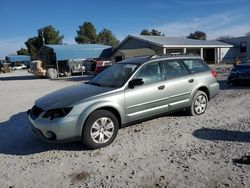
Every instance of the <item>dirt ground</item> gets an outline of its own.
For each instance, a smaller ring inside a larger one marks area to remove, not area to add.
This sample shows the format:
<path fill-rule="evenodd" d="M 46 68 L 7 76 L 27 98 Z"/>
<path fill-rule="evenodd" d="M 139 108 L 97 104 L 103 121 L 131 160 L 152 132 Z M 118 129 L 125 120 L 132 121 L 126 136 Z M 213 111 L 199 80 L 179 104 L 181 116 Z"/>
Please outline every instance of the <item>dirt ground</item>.
<path fill-rule="evenodd" d="M 234 164 L 231 160 L 240 158 L 245 155 L 250 155 L 250 86 L 233 87 L 226 84 L 226 73 L 222 70 L 218 78 L 221 90 L 217 96 L 210 101 L 209 106 L 205 114 L 194 117 L 188 116 L 183 112 L 168 115 L 130 126 L 119 130 L 118 136 L 110 146 L 93 151 L 87 150 L 80 143 L 54 144 L 48 144 L 41 141 L 31 131 L 27 117 L 26 111 L 33 106 L 34 102 L 37 98 L 60 88 L 81 83 L 88 78 L 77 78 L 52 81 L 45 79 L 38 79 L 24 71 L 18 71 L 4 74 L 0 74 L 0 175 L 0 188 L 11 187 L 105 187 L 233 187 L 250 187 L 250 165 Z"/>

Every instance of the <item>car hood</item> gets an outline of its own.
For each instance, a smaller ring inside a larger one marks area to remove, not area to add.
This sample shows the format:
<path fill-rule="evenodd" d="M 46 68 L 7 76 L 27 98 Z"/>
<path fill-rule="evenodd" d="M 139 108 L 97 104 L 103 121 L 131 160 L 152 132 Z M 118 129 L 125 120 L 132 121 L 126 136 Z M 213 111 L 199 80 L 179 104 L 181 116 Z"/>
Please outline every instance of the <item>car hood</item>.
<path fill-rule="evenodd" d="M 40 108 L 44 110 L 54 109 L 59 108 L 66 107 L 81 100 L 97 95 L 114 90 L 114 88 L 96 86 L 87 84 L 78 84 L 80 85 L 76 85 L 64 88 L 46 95 L 42 97 L 35 101 L 35 105 Z"/>

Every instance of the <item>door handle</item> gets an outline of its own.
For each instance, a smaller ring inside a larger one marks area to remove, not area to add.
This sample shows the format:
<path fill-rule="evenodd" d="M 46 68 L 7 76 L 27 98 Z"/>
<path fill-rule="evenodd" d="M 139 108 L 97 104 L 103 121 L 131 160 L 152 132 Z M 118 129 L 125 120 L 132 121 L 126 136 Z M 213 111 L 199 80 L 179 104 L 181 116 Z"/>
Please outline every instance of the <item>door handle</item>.
<path fill-rule="evenodd" d="M 194 81 L 194 79 L 189 79 L 188 81 L 189 83 L 193 83 Z"/>
<path fill-rule="evenodd" d="M 165 85 L 160 85 L 162 86 L 158 86 L 158 90 L 163 90 L 165 87 Z"/>

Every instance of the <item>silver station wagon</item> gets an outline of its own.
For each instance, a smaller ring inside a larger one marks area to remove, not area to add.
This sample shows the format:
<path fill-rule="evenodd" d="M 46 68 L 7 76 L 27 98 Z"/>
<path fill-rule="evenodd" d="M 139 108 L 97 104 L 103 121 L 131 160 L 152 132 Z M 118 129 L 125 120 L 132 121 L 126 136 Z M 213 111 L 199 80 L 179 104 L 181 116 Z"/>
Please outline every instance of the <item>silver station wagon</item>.
<path fill-rule="evenodd" d="M 181 55 L 175 56 L 165 55 L 160 56 L 141 57 L 125 60 L 115 64 L 109 67 L 90 81 L 84 84 L 76 85 L 59 90 L 45 96 L 35 101 L 35 104 L 28 114 L 33 129 L 43 140 L 55 142 L 57 141 L 82 140 L 83 144 L 91 149 L 103 147 L 112 143 L 116 136 L 119 128 L 136 121 L 162 114 L 179 110 L 186 109 L 189 115 L 202 115 L 206 110 L 209 100 L 217 94 L 219 90 L 219 85 L 215 77 L 217 72 L 212 71 L 204 61 L 199 56 Z"/>

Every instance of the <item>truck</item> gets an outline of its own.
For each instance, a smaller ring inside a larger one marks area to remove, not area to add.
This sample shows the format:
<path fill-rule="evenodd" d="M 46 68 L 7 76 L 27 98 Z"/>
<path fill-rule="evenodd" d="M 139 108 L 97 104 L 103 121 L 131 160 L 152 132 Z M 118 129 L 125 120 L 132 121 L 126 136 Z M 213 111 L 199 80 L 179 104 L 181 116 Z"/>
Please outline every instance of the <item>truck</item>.
<path fill-rule="evenodd" d="M 41 78 L 46 77 L 50 79 L 55 79 L 59 76 L 67 76 L 67 77 L 79 74 L 83 75 L 84 74 L 91 74 L 95 75 L 102 71 L 103 70 L 112 63 L 109 61 L 99 61 L 92 59 L 74 59 L 62 62 L 61 63 L 57 65 L 58 67 L 53 66 L 50 64 L 46 64 L 46 61 L 42 60 L 36 60 L 32 61 L 30 65 L 30 69 L 27 71 Z"/>

